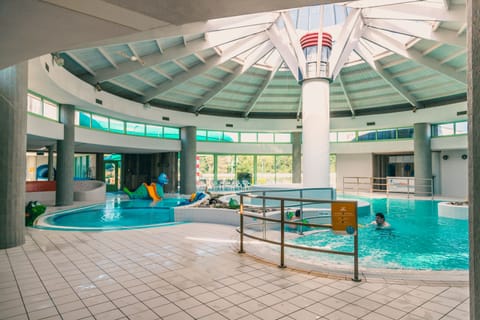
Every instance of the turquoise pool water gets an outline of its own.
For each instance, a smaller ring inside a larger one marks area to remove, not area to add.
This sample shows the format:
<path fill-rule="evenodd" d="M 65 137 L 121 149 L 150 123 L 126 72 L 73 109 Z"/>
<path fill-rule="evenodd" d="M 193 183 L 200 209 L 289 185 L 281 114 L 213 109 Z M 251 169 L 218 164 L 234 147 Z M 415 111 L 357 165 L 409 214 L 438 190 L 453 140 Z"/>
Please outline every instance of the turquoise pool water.
<path fill-rule="evenodd" d="M 361 199 L 371 202 L 371 215 L 359 217 L 359 224 L 367 224 L 375 219 L 375 211 L 384 213 L 387 221 L 392 225 L 392 229 L 377 229 L 373 226 L 359 227 L 359 265 L 365 267 L 399 269 L 434 270 L 467 270 L 469 253 L 468 238 L 468 221 L 441 217 L 437 213 L 437 201 L 423 200 L 391 199 Z M 328 248 L 333 250 L 348 251 L 353 251 L 353 237 L 335 235 L 330 230 L 315 232 L 297 238 L 294 242 L 298 244 Z M 320 254 L 323 259 L 334 260 L 334 263 L 350 262 L 350 266 L 354 258 L 332 255 Z M 311 253 L 302 254 L 305 261 L 313 258 Z"/>
<path fill-rule="evenodd" d="M 35 227 L 44 229 L 86 231 L 102 231 L 141 228 L 155 227 L 174 223 L 174 216 L 173 207 L 185 204 L 185 199 L 181 198 L 168 198 L 157 202 L 149 200 L 136 200 L 120 201 L 116 200 L 108 201 L 104 204 L 97 205 L 64 211 L 42 217 L 40 219 Z"/>

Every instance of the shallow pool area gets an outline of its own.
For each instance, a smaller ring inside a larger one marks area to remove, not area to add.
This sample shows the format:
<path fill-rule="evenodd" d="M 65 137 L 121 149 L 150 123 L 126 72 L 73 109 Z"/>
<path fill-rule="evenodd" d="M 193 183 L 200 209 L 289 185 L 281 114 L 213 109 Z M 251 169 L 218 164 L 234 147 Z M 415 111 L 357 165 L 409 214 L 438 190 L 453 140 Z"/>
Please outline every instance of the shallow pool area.
<path fill-rule="evenodd" d="M 54 230 L 89 231 L 104 231 L 130 229 L 157 227 L 167 225 L 175 224 L 173 208 L 187 203 L 184 198 L 167 198 L 160 201 L 142 200 L 126 200 L 114 199 L 106 201 L 105 203 L 79 208 L 61 211 L 45 215 L 38 218 L 34 225 L 34 228 Z"/>
<path fill-rule="evenodd" d="M 402 199 L 369 199 L 371 206 L 371 214 L 367 216 L 359 216 L 359 266 L 370 268 L 406 269 L 425 270 L 468 270 L 469 253 L 468 236 L 468 221 L 439 216 L 437 206 L 439 201 Z M 347 251 L 353 251 L 353 237 L 335 235 L 329 230 L 324 229 L 310 232 L 291 241 L 296 244 L 326 248 L 334 250 Z M 314 254 L 297 250 L 290 252 L 300 260 L 311 263 L 317 263 L 321 261 L 327 261 L 332 264 L 351 264 L 352 258 L 322 254 Z M 385 214 L 386 219 L 392 226 L 388 229 L 378 229 L 372 225 L 366 225 L 375 220 L 375 212 L 381 212 Z"/>

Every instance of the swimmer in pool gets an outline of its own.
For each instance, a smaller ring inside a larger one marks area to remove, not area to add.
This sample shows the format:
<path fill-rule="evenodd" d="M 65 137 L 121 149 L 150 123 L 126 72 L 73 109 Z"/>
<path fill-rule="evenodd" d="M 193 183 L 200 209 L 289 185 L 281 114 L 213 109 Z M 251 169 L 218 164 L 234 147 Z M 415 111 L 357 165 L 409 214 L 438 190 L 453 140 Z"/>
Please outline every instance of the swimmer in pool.
<path fill-rule="evenodd" d="M 384 214 L 379 212 L 380 213 L 376 213 L 376 217 L 375 220 L 370 223 L 370 225 L 373 225 L 377 227 L 378 228 L 390 228 L 391 226 L 385 219 L 385 218 Z"/>

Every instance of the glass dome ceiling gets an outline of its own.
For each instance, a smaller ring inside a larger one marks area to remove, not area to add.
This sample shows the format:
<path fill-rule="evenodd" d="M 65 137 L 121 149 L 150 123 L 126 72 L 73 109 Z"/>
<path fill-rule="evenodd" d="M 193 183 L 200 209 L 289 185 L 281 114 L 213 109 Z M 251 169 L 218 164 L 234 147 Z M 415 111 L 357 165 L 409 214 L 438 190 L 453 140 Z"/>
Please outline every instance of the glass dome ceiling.
<path fill-rule="evenodd" d="M 210 20 L 200 24 L 187 24 L 165 30 L 161 28 L 120 39 L 114 39 L 93 47 L 66 51 L 57 53 L 65 60 L 65 68 L 76 76 L 113 94 L 155 107 L 172 109 L 185 112 L 251 118 L 301 118 L 301 87 L 298 70 L 304 70 L 304 58 L 298 41 L 306 32 L 322 30 L 331 34 L 334 40 L 330 62 L 330 76 L 333 81 L 330 88 L 330 109 L 333 117 L 353 117 L 357 115 L 410 110 L 466 100 L 466 43 L 465 0 L 436 1 L 398 0 L 359 0 L 330 5 L 309 7 Z"/>

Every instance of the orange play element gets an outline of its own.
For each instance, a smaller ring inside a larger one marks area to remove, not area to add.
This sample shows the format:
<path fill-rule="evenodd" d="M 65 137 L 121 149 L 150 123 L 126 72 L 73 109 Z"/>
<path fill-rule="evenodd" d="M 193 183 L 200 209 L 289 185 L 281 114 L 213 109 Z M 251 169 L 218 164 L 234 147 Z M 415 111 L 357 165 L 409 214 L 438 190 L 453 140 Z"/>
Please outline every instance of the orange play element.
<path fill-rule="evenodd" d="M 156 189 L 156 185 L 157 184 L 153 183 L 150 185 L 143 183 L 145 186 L 149 195 L 154 201 L 158 201 L 162 199 L 158 196 Z"/>
<path fill-rule="evenodd" d="M 356 203 L 351 201 L 339 202 L 331 202 L 331 208 L 332 228 L 334 232 L 338 232 L 342 233 L 346 232 L 347 227 L 352 227 L 355 232 L 357 229 L 357 210 Z"/>

